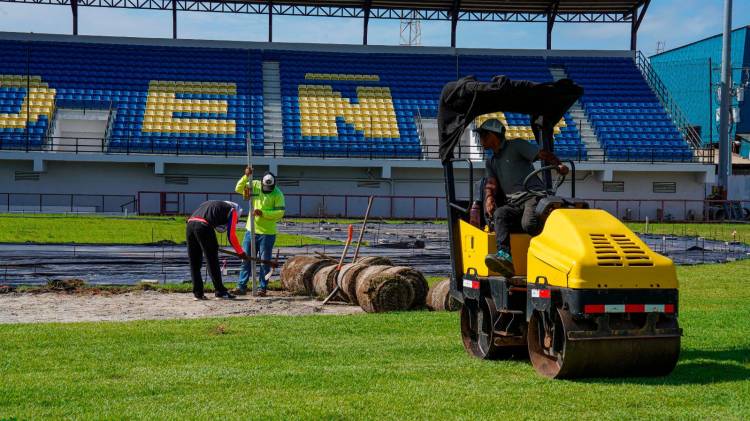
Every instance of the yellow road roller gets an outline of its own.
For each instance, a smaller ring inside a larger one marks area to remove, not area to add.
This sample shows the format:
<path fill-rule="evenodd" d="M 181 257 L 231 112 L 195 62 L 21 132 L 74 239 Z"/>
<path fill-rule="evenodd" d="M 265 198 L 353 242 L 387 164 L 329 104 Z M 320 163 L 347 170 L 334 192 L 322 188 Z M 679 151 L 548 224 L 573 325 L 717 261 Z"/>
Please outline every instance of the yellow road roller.
<path fill-rule="evenodd" d="M 566 378 L 668 375 L 674 368 L 679 356 L 682 331 L 678 324 L 678 282 L 673 261 L 654 252 L 619 220 L 606 211 L 590 208 L 586 202 L 555 194 L 566 177 L 560 174 L 553 183 L 555 165 L 543 165 L 526 178 L 542 176 L 544 189 L 526 187 L 527 193 L 540 197 L 536 209 L 541 230 L 533 237 L 523 233 L 511 234 L 510 244 L 515 276 L 508 278 L 492 272 L 484 263 L 485 256 L 496 252 L 495 234 L 484 219 L 476 226 L 470 223 L 471 207 L 474 203 L 474 173 L 471 159 L 455 158 L 453 152 L 464 131 L 478 116 L 499 112 L 527 114 L 537 142 L 543 150 L 553 151 L 553 128 L 584 90 L 568 78 L 550 84 L 516 81 L 497 75 L 488 83 L 469 77 L 448 83 L 442 91 L 438 116 L 441 158 L 444 170 L 451 253 L 451 296 L 461 303 L 460 328 L 464 347 L 471 356 L 483 359 L 529 358 L 536 371 L 547 378 Z M 455 165 L 468 166 L 469 188 L 459 199 L 454 175 Z M 575 197 L 575 164 L 571 161 L 571 196 Z"/>

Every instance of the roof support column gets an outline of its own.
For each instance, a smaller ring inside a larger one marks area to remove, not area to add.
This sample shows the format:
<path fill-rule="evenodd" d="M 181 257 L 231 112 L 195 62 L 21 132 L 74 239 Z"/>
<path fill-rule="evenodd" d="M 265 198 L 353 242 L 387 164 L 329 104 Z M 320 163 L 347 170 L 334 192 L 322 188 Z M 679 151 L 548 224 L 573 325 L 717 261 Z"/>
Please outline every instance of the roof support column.
<path fill-rule="evenodd" d="M 639 14 L 637 7 L 633 9 L 632 14 L 631 38 L 631 42 L 630 49 L 634 52 L 637 48 L 637 33 L 640 26 L 648 8 L 650 4 L 650 0 L 645 0 L 645 1 L 641 10 Z"/>
<path fill-rule="evenodd" d="M 72 23 L 73 35 L 78 35 L 78 1 L 76 0 L 71 0 L 70 5 L 71 5 L 72 19 Z"/>
<path fill-rule="evenodd" d="M 273 7 L 272 2 L 273 1 L 269 0 L 267 5 L 268 9 L 268 42 L 272 42 L 273 40 Z"/>
<path fill-rule="evenodd" d="M 368 31 L 370 15 L 371 0 L 367 0 L 364 5 L 363 36 L 363 45 L 368 45 Z"/>
<path fill-rule="evenodd" d="M 462 0 L 453 0 L 453 3 L 451 11 L 451 47 L 454 48 L 456 47 L 456 33 L 459 14 L 460 5 Z"/>
<path fill-rule="evenodd" d="M 177 0 L 172 0 L 172 19 L 173 33 L 172 35 L 173 39 L 177 39 Z"/>
<path fill-rule="evenodd" d="M 547 12 L 547 41 L 546 46 L 547 50 L 552 50 L 552 32 L 558 11 L 559 4 L 559 0 L 554 0 L 550 5 Z"/>

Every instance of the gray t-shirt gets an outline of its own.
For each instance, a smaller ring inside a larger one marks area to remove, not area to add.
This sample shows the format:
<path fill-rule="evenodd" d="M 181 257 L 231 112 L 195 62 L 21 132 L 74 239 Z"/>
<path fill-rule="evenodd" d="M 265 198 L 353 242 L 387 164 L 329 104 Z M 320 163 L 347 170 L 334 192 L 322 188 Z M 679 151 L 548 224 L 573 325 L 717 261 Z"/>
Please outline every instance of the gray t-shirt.
<path fill-rule="evenodd" d="M 524 191 L 523 183 L 525 179 L 534 169 L 532 164 L 540 150 L 537 145 L 528 141 L 521 139 L 505 140 L 499 152 L 493 154 L 491 158 L 486 161 L 486 177 L 496 177 L 505 195 L 510 195 L 514 193 Z M 538 189 L 545 187 L 540 178 L 537 177 L 529 181 L 528 186 Z"/>

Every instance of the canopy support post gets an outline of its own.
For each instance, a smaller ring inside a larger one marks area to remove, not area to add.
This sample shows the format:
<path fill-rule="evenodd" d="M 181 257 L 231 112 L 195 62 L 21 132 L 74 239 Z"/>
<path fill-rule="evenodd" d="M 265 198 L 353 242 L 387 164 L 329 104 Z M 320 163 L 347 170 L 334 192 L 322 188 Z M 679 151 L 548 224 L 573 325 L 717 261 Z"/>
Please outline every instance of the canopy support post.
<path fill-rule="evenodd" d="M 172 37 L 173 39 L 177 39 L 177 0 L 172 0 L 172 26 L 173 32 Z"/>
<path fill-rule="evenodd" d="M 72 25 L 73 35 L 78 35 L 78 1 L 76 0 L 71 0 L 70 5 L 71 5 L 72 19 Z"/>
<path fill-rule="evenodd" d="M 554 0 L 550 6 L 547 13 L 547 42 L 546 46 L 547 50 L 552 50 L 552 33 L 555 21 L 557 16 L 559 5 L 559 0 Z"/>
<path fill-rule="evenodd" d="M 631 42 L 630 49 L 634 52 L 637 48 L 637 33 L 644 17 L 648 8 L 650 4 L 650 0 L 645 0 L 645 1 L 641 10 L 639 14 L 637 7 L 633 9 L 632 15 L 631 38 Z"/>
<path fill-rule="evenodd" d="M 456 33 L 458 21 L 460 5 L 462 0 L 453 0 L 453 3 L 451 11 L 451 48 L 456 48 Z"/>
<path fill-rule="evenodd" d="M 267 4 L 268 10 L 268 43 L 273 42 L 273 9 L 272 0 L 269 0 Z"/>
<path fill-rule="evenodd" d="M 368 31 L 370 16 L 371 0 L 367 0 L 364 5 L 363 28 L 363 45 L 368 45 Z"/>

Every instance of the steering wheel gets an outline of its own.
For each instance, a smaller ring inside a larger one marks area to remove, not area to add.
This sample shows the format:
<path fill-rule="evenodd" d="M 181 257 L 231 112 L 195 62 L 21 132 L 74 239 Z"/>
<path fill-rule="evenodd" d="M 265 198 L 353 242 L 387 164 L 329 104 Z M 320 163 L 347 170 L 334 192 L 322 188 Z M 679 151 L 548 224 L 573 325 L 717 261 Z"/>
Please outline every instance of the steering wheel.
<path fill-rule="evenodd" d="M 523 186 L 525 191 L 530 194 L 535 196 L 544 197 L 548 195 L 555 195 L 560 186 L 562 185 L 566 178 L 566 174 L 562 174 L 560 173 L 557 165 L 547 165 L 535 170 L 527 176 L 524 180 Z M 535 177 L 542 172 L 553 170 L 557 171 L 559 175 L 556 181 L 553 185 L 552 189 L 548 190 L 536 190 L 531 188 L 528 184 L 531 180 Z"/>

